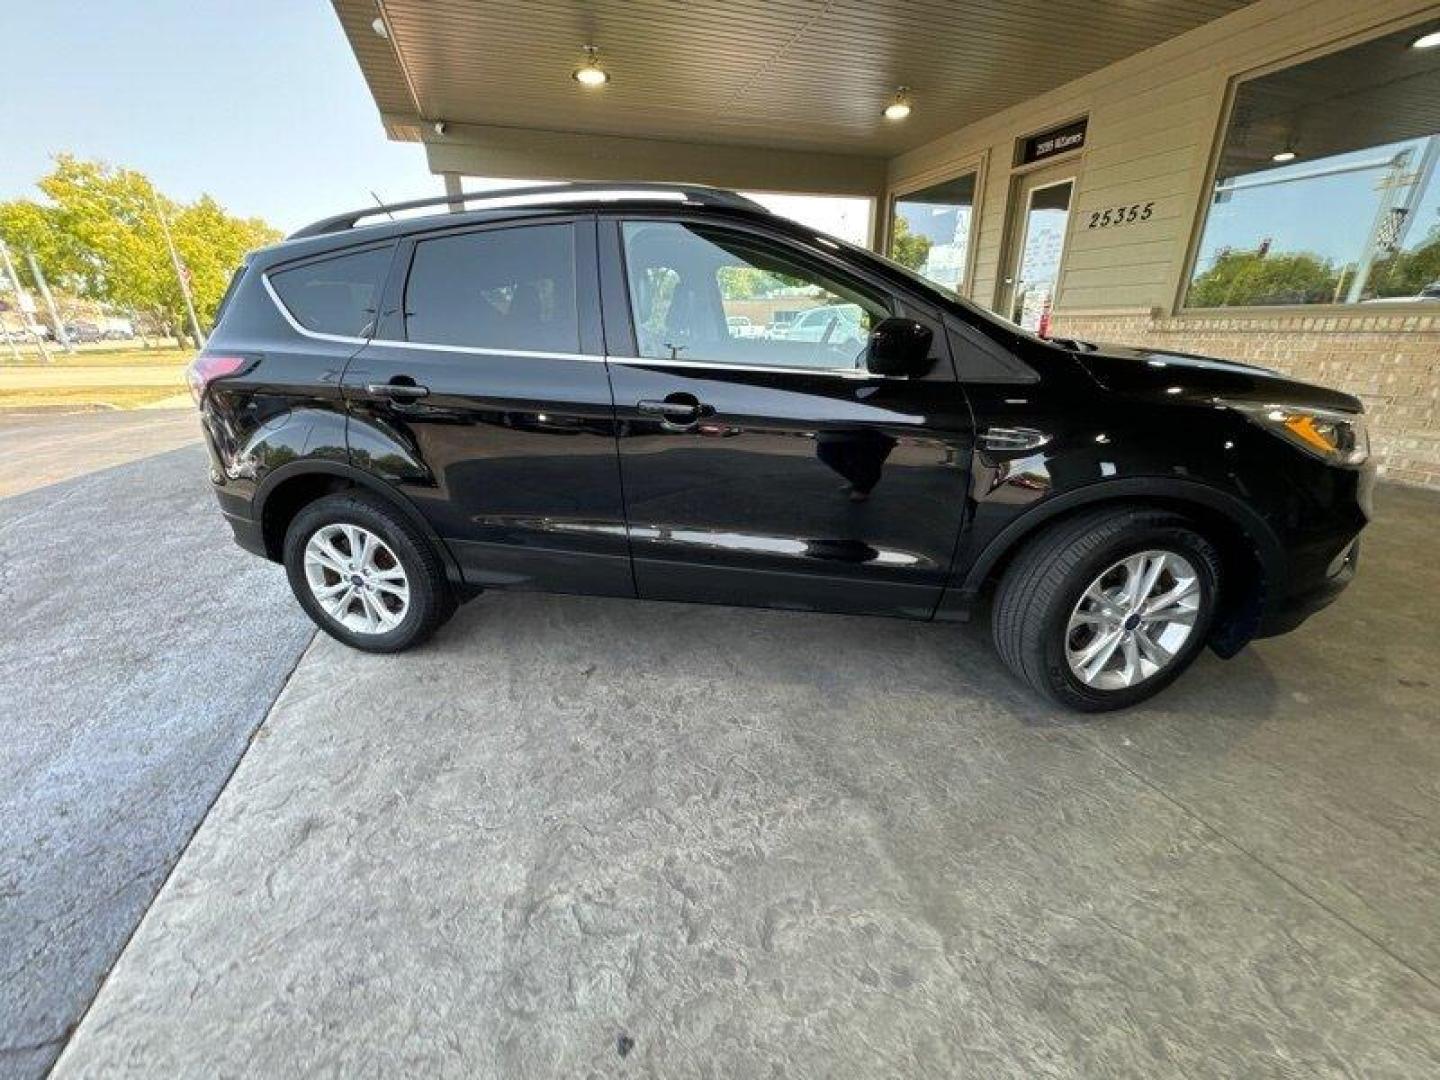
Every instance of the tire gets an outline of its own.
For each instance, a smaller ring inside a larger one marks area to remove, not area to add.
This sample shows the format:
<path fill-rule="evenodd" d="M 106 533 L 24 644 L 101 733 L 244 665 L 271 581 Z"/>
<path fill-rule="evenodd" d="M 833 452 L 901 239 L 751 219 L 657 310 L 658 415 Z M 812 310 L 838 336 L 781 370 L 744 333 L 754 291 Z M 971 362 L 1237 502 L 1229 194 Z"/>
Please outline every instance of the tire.
<path fill-rule="evenodd" d="M 395 653 L 423 642 L 451 617 L 457 606 L 440 557 L 428 539 L 404 516 L 381 498 L 359 492 L 343 492 L 322 497 L 300 509 L 288 527 L 283 548 L 283 560 L 291 588 L 302 607 L 321 630 L 352 648 L 379 653 Z M 318 593 L 347 588 L 358 568 L 365 580 L 333 600 L 329 611 Z M 360 553 L 374 557 L 368 565 L 360 568 L 351 558 Z M 340 616 L 333 609 L 349 597 Z M 359 537 L 358 551 L 351 547 L 350 537 Z M 310 543 L 318 534 L 323 542 L 313 549 Z M 334 555 L 339 555 L 342 566 L 334 567 Z"/>
<path fill-rule="evenodd" d="M 1108 711 L 1140 703 L 1172 683 L 1194 659 L 1209 635 L 1221 583 L 1219 551 L 1184 518 L 1161 510 L 1113 507 L 1086 513 L 1056 524 L 1029 541 L 1003 575 L 993 605 L 992 628 L 997 651 L 1010 669 L 1039 693 L 1068 708 L 1085 712 Z M 1158 562 L 1160 567 L 1152 590 L 1136 602 L 1127 590 L 1139 591 Z M 1179 638 L 1188 621 L 1189 634 Z"/>

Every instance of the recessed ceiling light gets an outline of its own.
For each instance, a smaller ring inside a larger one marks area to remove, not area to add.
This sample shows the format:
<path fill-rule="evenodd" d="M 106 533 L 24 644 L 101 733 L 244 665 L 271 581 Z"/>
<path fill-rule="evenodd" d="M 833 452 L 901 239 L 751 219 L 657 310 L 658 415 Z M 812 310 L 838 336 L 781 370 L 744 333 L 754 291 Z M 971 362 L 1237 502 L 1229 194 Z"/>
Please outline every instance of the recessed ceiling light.
<path fill-rule="evenodd" d="M 383 38 L 389 38 L 388 30 L 383 17 L 378 16 L 371 22 L 371 27 L 375 34 Z"/>
<path fill-rule="evenodd" d="M 1289 149 L 1285 149 L 1272 155 L 1271 161 L 1278 163 L 1286 163 L 1295 160 L 1297 156 L 1296 151 Z"/>
<path fill-rule="evenodd" d="M 897 121 L 905 119 L 910 115 L 912 108 L 908 88 L 902 86 L 897 89 L 895 97 L 885 108 L 883 114 L 887 120 Z"/>
<path fill-rule="evenodd" d="M 1417 49 L 1421 50 L 1434 48 L 1440 45 L 1440 30 L 1435 30 L 1422 35 L 1411 42 L 1411 47 Z"/>
<path fill-rule="evenodd" d="M 583 86 L 589 88 L 596 88 L 607 84 L 610 78 L 609 74 L 603 69 L 598 60 L 598 48 L 592 45 L 587 45 L 583 47 L 586 55 L 586 61 L 572 72 L 572 78 Z"/>

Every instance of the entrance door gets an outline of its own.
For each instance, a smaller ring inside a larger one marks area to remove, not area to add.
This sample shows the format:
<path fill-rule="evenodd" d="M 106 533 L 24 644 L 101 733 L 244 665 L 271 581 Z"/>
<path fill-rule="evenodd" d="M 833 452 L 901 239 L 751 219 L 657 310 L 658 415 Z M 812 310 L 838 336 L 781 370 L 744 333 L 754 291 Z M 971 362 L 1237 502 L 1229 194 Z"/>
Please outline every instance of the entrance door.
<path fill-rule="evenodd" d="M 601 224 L 608 358 L 616 401 L 623 486 L 636 584 L 641 597 L 929 617 L 943 589 L 964 511 L 972 430 L 965 396 L 953 373 L 939 325 L 932 314 L 786 238 L 738 227 L 656 218 Z M 922 378 L 874 375 L 864 367 L 869 331 L 881 319 L 900 313 L 935 325 L 934 367 Z"/>
<path fill-rule="evenodd" d="M 1018 203 L 1022 209 L 1012 223 L 1008 247 L 1009 270 L 1006 279 L 1001 314 L 1032 332 L 1043 332 L 1047 327 L 1056 292 L 1074 187 L 1073 164 L 1031 172 L 1019 184 Z"/>

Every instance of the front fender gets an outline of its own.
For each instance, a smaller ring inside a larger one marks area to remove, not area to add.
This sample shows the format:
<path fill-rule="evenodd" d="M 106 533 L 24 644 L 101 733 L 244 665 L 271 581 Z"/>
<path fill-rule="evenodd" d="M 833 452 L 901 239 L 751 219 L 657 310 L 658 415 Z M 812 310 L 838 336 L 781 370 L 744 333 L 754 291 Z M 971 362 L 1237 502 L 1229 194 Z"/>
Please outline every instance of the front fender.
<path fill-rule="evenodd" d="M 968 621 L 979 597 L 1001 562 L 1049 523 L 1081 509 L 1109 504 L 1148 504 L 1223 520 L 1230 531 L 1247 541 L 1255 556 L 1250 573 L 1259 572 L 1256 590 L 1239 592 L 1222 612 L 1210 642 L 1221 656 L 1231 656 L 1253 638 L 1265 617 L 1284 600 L 1289 566 L 1281 540 L 1269 523 L 1252 507 L 1235 495 L 1207 483 L 1174 476 L 1133 476 L 1087 484 L 1043 499 L 1012 520 L 973 554 L 962 556 L 955 580 L 945 591 L 934 617 L 946 621 Z"/>

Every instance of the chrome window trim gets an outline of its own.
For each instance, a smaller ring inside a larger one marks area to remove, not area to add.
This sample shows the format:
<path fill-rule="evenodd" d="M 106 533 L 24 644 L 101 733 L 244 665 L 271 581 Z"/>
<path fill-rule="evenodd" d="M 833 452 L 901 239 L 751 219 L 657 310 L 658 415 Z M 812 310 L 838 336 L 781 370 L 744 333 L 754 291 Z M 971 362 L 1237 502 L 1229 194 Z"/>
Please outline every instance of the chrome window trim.
<path fill-rule="evenodd" d="M 318 340 L 347 344 L 366 344 L 370 339 L 365 337 L 330 334 L 311 330 L 301 325 L 278 295 L 270 279 L 270 274 L 268 271 L 261 274 L 262 283 L 271 300 L 279 312 L 292 329 L 303 336 Z"/>
<path fill-rule="evenodd" d="M 305 337 L 335 343 L 411 349 L 462 354 L 601 363 L 609 362 L 652 367 L 676 367 L 719 372 L 730 371 L 769 374 L 805 374 L 853 380 L 886 379 L 900 379 L 905 377 L 873 373 L 865 369 L 808 368 L 779 365 L 756 365 L 609 355 L 464 346 L 329 334 L 308 329 L 299 323 L 285 305 L 274 288 L 267 273 L 262 273 L 261 280 L 270 299 L 292 330 Z"/>
<path fill-rule="evenodd" d="M 759 373 L 792 374 L 804 374 L 851 379 L 897 379 L 905 377 L 874 373 L 862 368 L 807 368 L 795 366 L 772 365 L 733 364 L 720 361 L 709 362 L 701 360 L 675 360 L 645 357 L 609 356 L 608 360 L 615 363 L 659 367 L 677 367 L 722 372 L 726 370 Z"/>
<path fill-rule="evenodd" d="M 593 354 L 454 345 L 376 338 L 370 338 L 368 344 L 384 347 L 416 349 L 439 352 L 538 359 L 553 359 L 595 362 L 602 362 L 607 358 L 599 354 Z"/>

